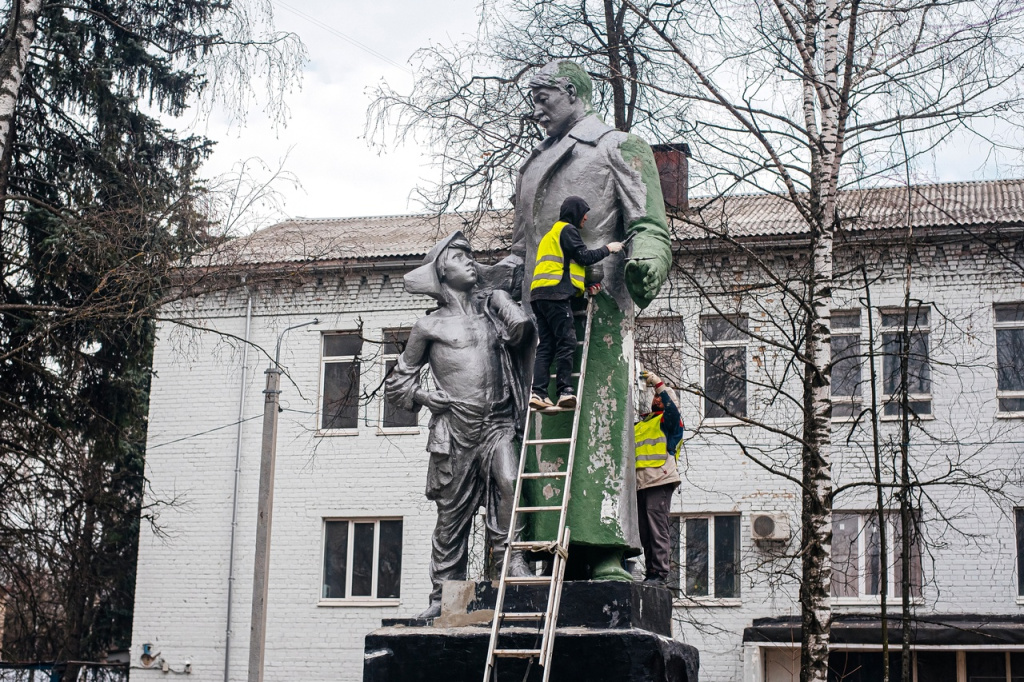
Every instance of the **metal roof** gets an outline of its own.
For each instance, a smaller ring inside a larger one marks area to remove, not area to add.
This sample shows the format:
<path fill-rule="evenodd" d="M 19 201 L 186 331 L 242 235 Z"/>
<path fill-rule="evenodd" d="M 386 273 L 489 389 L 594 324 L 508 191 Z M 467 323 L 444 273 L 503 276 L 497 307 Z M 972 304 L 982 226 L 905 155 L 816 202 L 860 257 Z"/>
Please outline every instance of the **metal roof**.
<path fill-rule="evenodd" d="M 467 229 L 474 217 L 470 214 L 451 213 L 439 215 L 401 215 L 357 218 L 293 219 L 272 226 L 244 238 L 235 239 L 208 254 L 207 264 L 214 266 L 320 262 L 329 261 L 419 258 L 439 239 L 457 229 Z M 906 227 L 908 220 L 914 228 L 966 225 L 1024 224 L 1024 179 L 946 183 L 843 191 L 840 196 L 839 210 L 845 230 L 870 230 Z M 804 234 L 809 230 L 795 207 L 786 197 L 769 194 L 747 194 L 704 199 L 692 198 L 686 220 L 676 220 L 674 233 L 677 239 L 705 238 L 719 232 L 738 237 Z M 472 237 L 473 249 L 482 253 L 507 249 L 512 229 L 512 211 L 484 213 Z"/>
<path fill-rule="evenodd" d="M 841 191 L 838 206 L 842 228 L 855 231 L 901 228 L 909 224 L 914 228 L 1017 223 L 1024 223 L 1024 179 L 927 184 Z M 691 212 L 686 223 L 677 227 L 676 236 L 683 239 L 709 236 L 703 229 L 739 237 L 803 234 L 808 232 L 808 227 L 795 206 L 787 197 L 768 194 L 745 194 L 690 201 Z"/>
<path fill-rule="evenodd" d="M 284 221 L 244 237 L 231 240 L 208 253 L 205 264 L 216 266 L 247 264 L 297 263 L 350 260 L 421 258 L 437 241 L 456 230 L 466 230 L 474 217 L 469 214 L 449 213 L 439 215 L 403 215 L 368 217 L 311 219 L 299 218 Z M 512 212 L 500 212 L 484 213 L 472 236 L 473 249 L 482 252 L 497 251 L 508 247 L 512 229 Z"/>

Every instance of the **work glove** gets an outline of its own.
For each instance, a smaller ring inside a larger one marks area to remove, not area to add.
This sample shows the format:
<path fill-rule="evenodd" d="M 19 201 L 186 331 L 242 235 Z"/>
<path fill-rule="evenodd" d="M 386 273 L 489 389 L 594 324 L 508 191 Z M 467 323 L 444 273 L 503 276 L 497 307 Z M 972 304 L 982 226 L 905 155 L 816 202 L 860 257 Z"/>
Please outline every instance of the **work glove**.
<path fill-rule="evenodd" d="M 587 287 L 586 292 L 589 296 L 594 296 L 601 291 L 602 287 L 601 283 L 595 283 Z"/>
<path fill-rule="evenodd" d="M 606 245 L 610 253 L 617 253 L 623 250 L 623 244 L 620 242 L 614 241 L 616 242 L 611 242 Z"/>
<path fill-rule="evenodd" d="M 652 372 L 645 372 L 644 378 L 647 386 L 654 388 L 656 388 L 664 383 L 659 376 Z"/>

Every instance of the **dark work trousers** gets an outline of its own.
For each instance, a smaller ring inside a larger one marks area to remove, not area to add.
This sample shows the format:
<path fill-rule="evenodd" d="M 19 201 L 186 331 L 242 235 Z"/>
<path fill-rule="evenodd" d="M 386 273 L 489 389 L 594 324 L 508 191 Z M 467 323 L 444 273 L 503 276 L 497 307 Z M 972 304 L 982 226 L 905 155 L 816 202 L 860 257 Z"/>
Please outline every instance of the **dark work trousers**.
<path fill-rule="evenodd" d="M 670 540 L 670 511 L 672 494 L 677 484 L 669 484 L 638 490 L 637 494 L 639 530 L 646 568 L 646 579 L 657 578 L 665 579 L 669 576 L 671 547 Z"/>
<path fill-rule="evenodd" d="M 571 377 L 574 353 L 577 341 L 570 300 L 537 300 L 530 302 L 537 321 L 539 344 L 536 355 L 533 384 L 533 391 L 540 395 L 547 395 L 550 378 L 550 369 L 553 358 L 556 365 L 555 373 L 558 395 L 575 392 Z"/>

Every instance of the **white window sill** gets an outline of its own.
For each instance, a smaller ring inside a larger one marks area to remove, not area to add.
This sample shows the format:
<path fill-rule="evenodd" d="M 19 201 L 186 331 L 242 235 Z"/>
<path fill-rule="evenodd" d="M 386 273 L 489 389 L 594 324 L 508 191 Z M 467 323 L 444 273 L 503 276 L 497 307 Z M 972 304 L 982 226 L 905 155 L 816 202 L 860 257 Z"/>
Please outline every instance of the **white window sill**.
<path fill-rule="evenodd" d="M 830 600 L 833 606 L 842 607 L 880 607 L 880 599 L 876 596 L 868 596 L 864 597 L 844 597 L 842 598 L 834 597 Z M 890 595 L 887 599 L 887 607 L 898 606 L 901 602 L 902 598 L 894 595 Z M 921 606 L 925 604 L 923 597 L 913 597 L 909 600 L 911 605 Z"/>
<path fill-rule="evenodd" d="M 724 427 L 743 426 L 747 423 L 739 419 L 729 418 L 708 418 L 701 421 L 701 426 L 712 427 Z"/>
<path fill-rule="evenodd" d="M 1024 419 L 1024 412 L 996 412 L 996 419 Z"/>
<path fill-rule="evenodd" d="M 419 435 L 421 431 L 420 427 L 385 428 L 378 426 L 376 435 L 381 436 L 406 435 Z"/>
<path fill-rule="evenodd" d="M 1024 596 L 1018 596 L 1016 599 L 1016 604 L 1019 605 L 1024 606 Z"/>
<path fill-rule="evenodd" d="M 318 430 L 314 436 L 318 437 L 353 436 L 359 436 L 359 431 L 358 427 L 353 429 L 344 429 L 322 430 Z"/>
<path fill-rule="evenodd" d="M 693 597 L 678 597 L 673 600 L 673 606 L 678 607 L 738 607 L 742 606 L 742 600 L 738 598 Z"/>
<path fill-rule="evenodd" d="M 883 422 L 896 422 L 901 420 L 901 415 L 885 415 L 879 414 L 879 420 Z M 931 421 L 935 419 L 934 414 L 920 415 L 915 414 L 911 416 L 911 421 Z"/>
<path fill-rule="evenodd" d="M 367 597 L 353 597 L 355 598 L 337 599 L 320 599 L 317 603 L 317 607 L 393 607 L 401 605 L 401 599 L 378 599 Z"/>

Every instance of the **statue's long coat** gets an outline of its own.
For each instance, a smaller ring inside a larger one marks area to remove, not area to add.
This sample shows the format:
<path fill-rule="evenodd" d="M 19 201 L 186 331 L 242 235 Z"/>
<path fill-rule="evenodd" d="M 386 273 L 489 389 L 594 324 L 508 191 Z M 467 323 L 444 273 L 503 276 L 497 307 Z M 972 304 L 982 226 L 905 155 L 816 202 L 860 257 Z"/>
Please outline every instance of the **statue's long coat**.
<path fill-rule="evenodd" d="M 529 301 L 529 285 L 540 239 L 558 219 L 561 202 L 569 195 L 581 196 L 592 207 L 581 237 L 591 249 L 636 233 L 631 257 L 670 259 L 670 243 L 663 198 L 651 147 L 635 136 L 614 130 L 592 114 L 577 123 L 560 141 L 549 138 L 540 144 L 521 168 L 517 188 L 512 253 L 523 258 L 527 272 L 524 280 L 523 301 Z M 615 254 L 593 267 L 592 279 L 601 279 L 604 290 L 597 296 L 586 382 L 581 398 L 582 411 L 568 520 L 573 544 L 625 549 L 627 556 L 639 553 L 635 486 L 632 390 L 634 379 L 634 305 L 624 281 L 624 254 Z M 560 480 L 529 481 L 527 496 L 536 504 L 557 504 L 561 493 Z M 570 414 L 537 417 L 543 438 L 568 437 L 571 426 Z M 535 539 L 553 539 L 558 515 L 547 513 L 536 516 L 526 532 Z M 541 460 L 564 459 L 564 446 L 551 445 L 539 447 Z M 527 461 L 527 471 L 538 471 L 539 462 Z"/>

